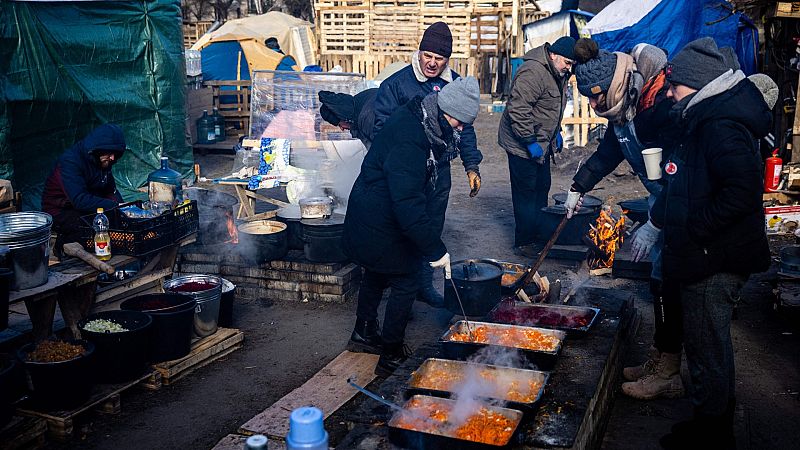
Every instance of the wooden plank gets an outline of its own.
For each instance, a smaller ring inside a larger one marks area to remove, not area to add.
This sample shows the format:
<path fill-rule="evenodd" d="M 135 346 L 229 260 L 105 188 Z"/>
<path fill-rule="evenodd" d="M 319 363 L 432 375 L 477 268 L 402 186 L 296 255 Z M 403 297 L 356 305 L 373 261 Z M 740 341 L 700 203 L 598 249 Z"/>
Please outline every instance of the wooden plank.
<path fill-rule="evenodd" d="M 24 449 L 31 450 L 40 448 L 45 445 L 45 435 L 47 428 L 47 422 L 41 418 L 14 416 L 7 425 L 0 430 L 0 449 L 7 450 L 13 450 Z"/>
<path fill-rule="evenodd" d="M 211 362 L 221 358 L 238 349 L 245 336 L 239 329 L 219 328 L 217 332 L 210 336 L 198 340 L 193 343 L 190 353 L 182 358 L 156 364 L 152 367 L 161 374 L 162 384 L 168 385 Z"/>
<path fill-rule="evenodd" d="M 271 438 L 284 438 L 288 432 L 289 422 L 289 416 L 294 409 L 303 406 L 313 405 L 321 409 L 326 418 L 359 392 L 346 383 L 348 378 L 355 375 L 358 383 L 362 385 L 367 385 L 375 378 L 374 371 L 378 359 L 377 355 L 344 351 L 335 358 L 304 384 L 288 394 L 241 426 L 239 432 L 246 434 L 263 434 Z"/>
<path fill-rule="evenodd" d="M 108 300 L 112 300 L 116 297 L 120 295 L 129 293 L 129 291 L 134 290 L 150 283 L 161 279 L 172 274 L 172 268 L 166 268 L 153 272 L 136 276 L 130 280 L 120 284 L 116 284 L 99 289 L 95 297 L 95 303 L 104 302 Z"/>

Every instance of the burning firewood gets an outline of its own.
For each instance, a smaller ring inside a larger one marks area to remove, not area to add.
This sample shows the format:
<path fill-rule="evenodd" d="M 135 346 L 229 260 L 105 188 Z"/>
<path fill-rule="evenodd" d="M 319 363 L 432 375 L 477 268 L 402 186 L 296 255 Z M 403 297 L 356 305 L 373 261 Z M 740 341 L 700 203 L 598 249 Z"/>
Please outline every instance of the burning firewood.
<path fill-rule="evenodd" d="M 590 230 L 584 242 L 590 247 L 590 255 L 588 261 L 589 270 L 591 275 L 602 275 L 610 272 L 614 259 L 615 254 L 623 242 L 625 226 L 625 216 L 623 215 L 618 219 L 615 218 L 611 211 L 610 207 L 604 207 L 601 211 L 594 225 L 590 225 Z"/>

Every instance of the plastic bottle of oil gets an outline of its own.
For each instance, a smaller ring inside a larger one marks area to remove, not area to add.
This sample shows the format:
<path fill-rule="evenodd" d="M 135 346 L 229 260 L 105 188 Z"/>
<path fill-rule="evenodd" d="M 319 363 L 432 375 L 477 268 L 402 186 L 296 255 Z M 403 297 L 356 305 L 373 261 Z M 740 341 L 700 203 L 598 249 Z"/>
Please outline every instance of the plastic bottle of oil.
<path fill-rule="evenodd" d="M 106 261 L 110 260 L 112 256 L 111 251 L 111 245 L 109 231 L 109 221 L 102 208 L 97 208 L 96 213 L 97 213 L 93 221 L 93 227 L 95 231 L 94 240 L 95 256 L 102 261 Z"/>

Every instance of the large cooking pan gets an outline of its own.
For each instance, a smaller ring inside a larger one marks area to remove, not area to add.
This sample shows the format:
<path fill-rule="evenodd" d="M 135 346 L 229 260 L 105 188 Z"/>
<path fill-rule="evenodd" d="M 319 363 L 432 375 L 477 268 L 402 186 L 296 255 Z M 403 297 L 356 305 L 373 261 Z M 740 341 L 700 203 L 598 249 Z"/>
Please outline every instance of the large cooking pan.
<path fill-rule="evenodd" d="M 461 315 L 462 311 L 452 285 L 457 288 L 464 309 L 463 313 L 469 316 L 484 316 L 498 303 L 502 295 L 501 288 L 501 282 L 504 271 L 502 266 L 496 261 L 488 259 L 468 259 L 451 263 L 452 277 L 452 283 L 445 279 L 445 307 L 455 314 Z"/>
<path fill-rule="evenodd" d="M 591 225 L 595 223 L 599 215 L 599 210 L 583 207 L 581 207 L 567 223 L 563 230 L 556 240 L 556 244 L 563 245 L 584 245 L 582 238 L 588 234 Z M 540 228 L 539 232 L 541 236 L 552 236 L 566 213 L 566 209 L 561 205 L 543 207 L 540 216 Z"/>

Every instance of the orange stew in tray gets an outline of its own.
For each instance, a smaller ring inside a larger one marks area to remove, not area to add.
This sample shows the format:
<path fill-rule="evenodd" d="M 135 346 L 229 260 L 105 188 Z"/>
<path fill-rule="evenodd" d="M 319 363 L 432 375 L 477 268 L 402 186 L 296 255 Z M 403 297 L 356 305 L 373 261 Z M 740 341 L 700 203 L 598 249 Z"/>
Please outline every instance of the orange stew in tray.
<path fill-rule="evenodd" d="M 496 345 L 510 347 L 514 347 L 529 350 L 551 352 L 557 350 L 560 343 L 560 338 L 556 335 L 544 332 L 536 329 L 523 327 L 513 328 L 494 328 L 483 325 L 473 326 L 470 328 L 471 332 L 465 327 L 463 327 L 449 336 L 449 341 Z"/>
<path fill-rule="evenodd" d="M 506 375 L 499 374 L 497 370 L 483 368 L 475 371 L 481 380 L 487 382 L 482 386 L 486 388 L 485 396 L 494 398 L 523 403 L 530 403 L 536 400 L 542 387 L 542 380 L 531 377 L 514 377 L 518 379 L 511 379 Z M 414 387 L 435 390 L 453 392 L 466 377 L 465 371 L 441 366 L 426 370 L 425 374 L 415 382 Z"/>
<path fill-rule="evenodd" d="M 505 445 L 510 439 L 519 421 L 512 419 L 501 413 L 482 406 L 472 414 L 461 424 L 456 424 L 449 422 L 452 409 L 452 405 L 444 402 L 422 397 L 414 397 L 405 405 L 405 411 L 393 425 L 398 428 L 427 433 L 455 437 L 459 439 L 497 446 Z"/>

